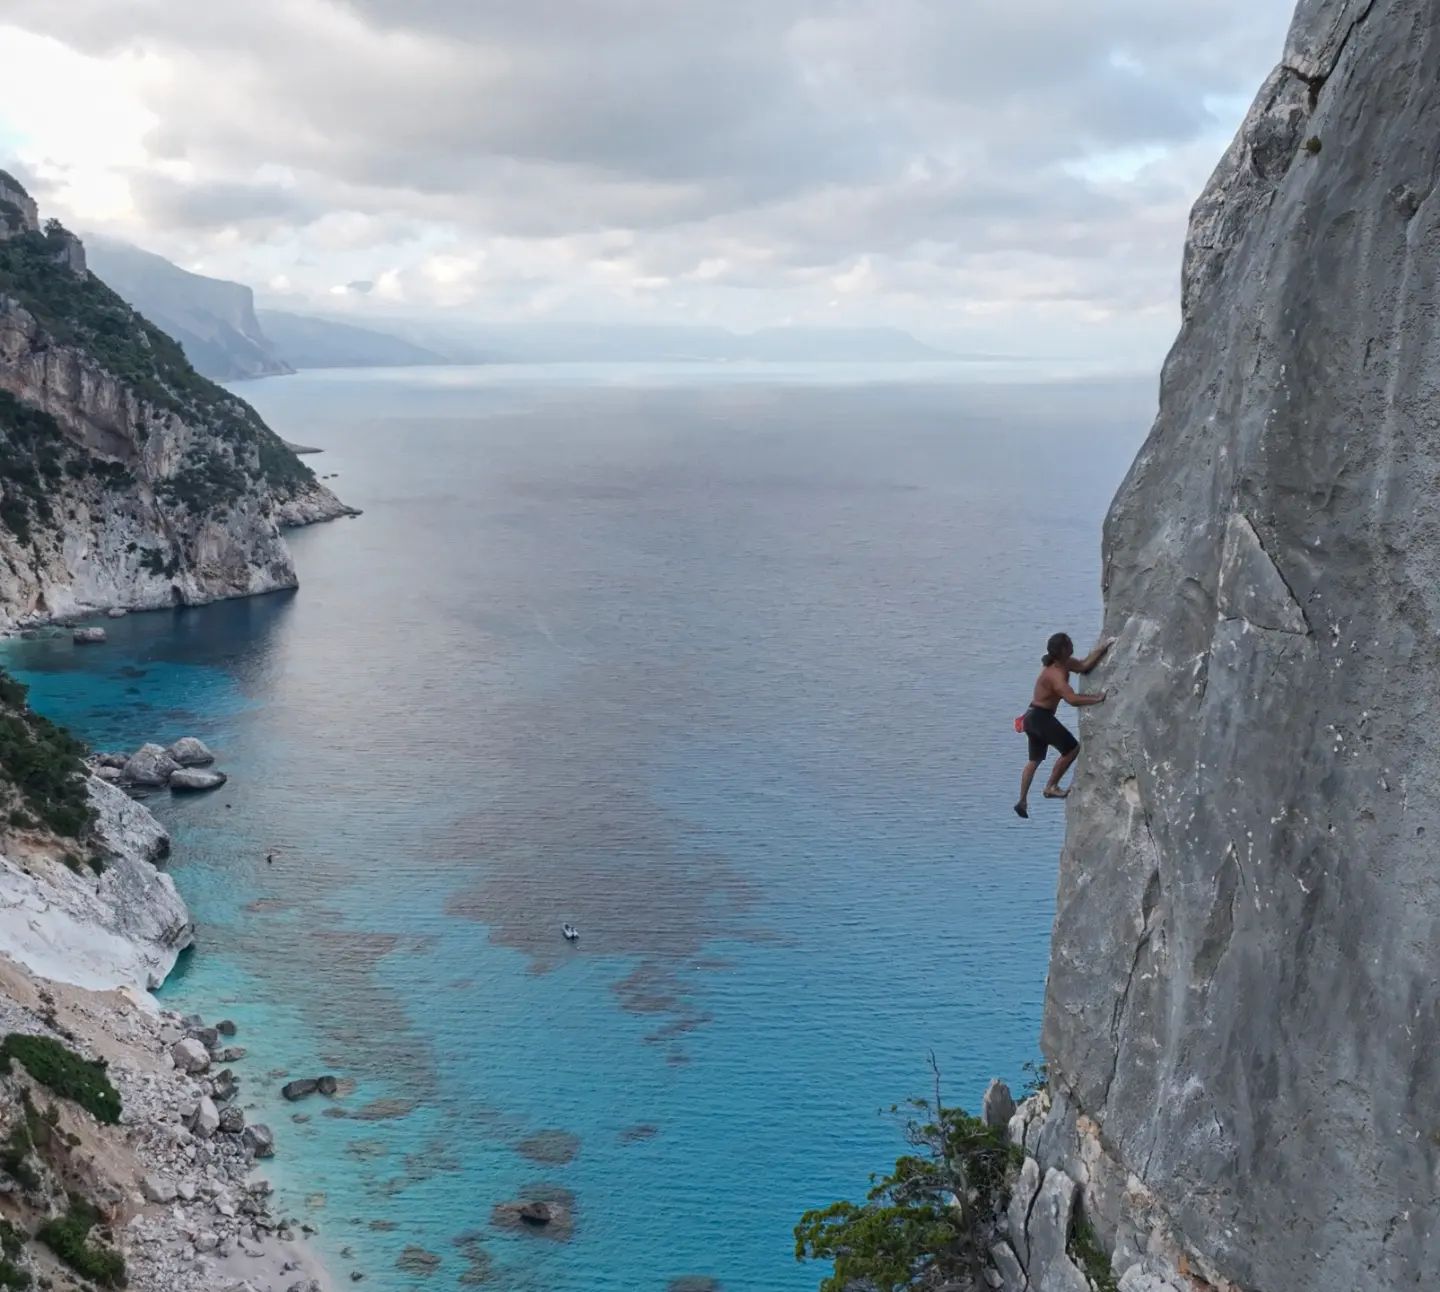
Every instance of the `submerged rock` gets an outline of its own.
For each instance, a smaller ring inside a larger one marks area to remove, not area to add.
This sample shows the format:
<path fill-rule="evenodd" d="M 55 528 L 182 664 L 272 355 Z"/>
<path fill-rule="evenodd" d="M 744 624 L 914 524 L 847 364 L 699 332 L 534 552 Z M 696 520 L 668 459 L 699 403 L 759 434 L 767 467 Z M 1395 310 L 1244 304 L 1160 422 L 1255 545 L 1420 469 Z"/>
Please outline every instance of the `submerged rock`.
<path fill-rule="evenodd" d="M 402 1252 L 395 1262 L 396 1268 L 409 1274 L 429 1277 L 440 1267 L 441 1259 L 439 1255 L 428 1251 L 416 1245 L 408 1245 Z"/>
<path fill-rule="evenodd" d="M 573 1210 L 561 1197 L 570 1198 L 566 1191 L 546 1189 L 545 1193 L 555 1197 L 521 1199 L 496 1205 L 492 1210 L 492 1223 L 500 1228 L 519 1229 L 557 1239 L 568 1239 L 573 1231 Z"/>
<path fill-rule="evenodd" d="M 580 1151 L 581 1143 L 579 1136 L 561 1129 L 547 1129 L 521 1140 L 516 1146 L 518 1152 L 533 1161 L 554 1165 L 566 1165 L 573 1161 Z"/>

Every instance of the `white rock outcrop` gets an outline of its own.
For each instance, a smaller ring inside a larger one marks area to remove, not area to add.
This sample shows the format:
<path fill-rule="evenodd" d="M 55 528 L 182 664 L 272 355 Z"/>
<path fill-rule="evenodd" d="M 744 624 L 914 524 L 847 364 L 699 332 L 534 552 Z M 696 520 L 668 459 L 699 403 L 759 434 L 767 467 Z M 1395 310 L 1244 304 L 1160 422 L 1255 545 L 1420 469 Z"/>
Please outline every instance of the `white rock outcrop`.
<path fill-rule="evenodd" d="M 126 762 L 121 771 L 123 780 L 135 785 L 155 787 L 167 784 L 172 774 L 180 768 L 161 745 L 148 743 L 141 746 Z"/>
<path fill-rule="evenodd" d="M 171 759 L 181 767 L 193 767 L 209 765 L 215 761 L 214 753 L 198 738 L 186 736 L 172 743 L 166 751 Z"/>
<path fill-rule="evenodd" d="M 181 767 L 170 774 L 168 783 L 172 790 L 182 792 L 199 792 L 213 790 L 224 785 L 228 778 L 225 773 L 209 769 Z"/>
<path fill-rule="evenodd" d="M 145 990 L 160 985 L 181 950 L 192 942 L 195 928 L 171 878 L 157 870 L 152 861 L 168 850 L 168 837 L 151 814 L 117 788 L 92 776 L 88 791 L 97 814 L 96 836 L 109 854 L 100 875 L 84 865 L 76 871 L 58 856 L 38 855 L 21 860 L 0 854 L 0 951 L 45 978 L 97 990 L 123 985 Z"/>

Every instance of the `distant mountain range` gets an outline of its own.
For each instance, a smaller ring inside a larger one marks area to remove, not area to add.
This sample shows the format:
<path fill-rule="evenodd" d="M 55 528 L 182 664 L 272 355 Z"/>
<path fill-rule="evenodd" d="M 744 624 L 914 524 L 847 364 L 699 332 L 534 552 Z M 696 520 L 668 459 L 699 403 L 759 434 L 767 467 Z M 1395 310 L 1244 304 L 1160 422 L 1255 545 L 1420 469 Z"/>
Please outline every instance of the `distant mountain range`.
<path fill-rule="evenodd" d="M 902 330 L 883 327 L 850 328 L 811 326 L 773 327 L 742 334 L 717 326 L 577 323 L 560 321 L 535 323 L 411 320 L 390 320 L 386 326 L 420 345 L 450 356 L 452 362 L 894 362 L 943 360 L 955 357 L 926 345 Z"/>
<path fill-rule="evenodd" d="M 120 241 L 91 235 L 87 240 L 90 268 L 134 308 L 181 343 L 194 368 L 215 381 L 289 373 L 304 368 L 409 366 L 449 364 L 564 362 L 911 362 L 954 358 L 899 329 L 802 326 L 771 327 L 743 335 L 717 326 L 533 322 L 482 322 L 460 319 L 383 319 L 383 330 L 332 318 L 255 308 L 252 289 L 241 284 L 191 273 L 156 255 Z"/>
<path fill-rule="evenodd" d="M 260 323 L 273 348 L 297 369 L 343 367 L 421 366 L 451 363 L 455 361 L 443 354 L 389 334 L 324 318 L 263 309 L 258 312 Z"/>
<path fill-rule="evenodd" d="M 252 289 L 241 284 L 191 273 L 154 254 L 118 240 L 91 235 L 87 242 L 90 269 L 130 305 L 181 344 L 190 363 L 205 376 L 222 381 L 292 373 L 301 368 L 424 365 L 452 362 L 449 358 L 395 336 L 327 319 L 255 309 Z"/>
<path fill-rule="evenodd" d="M 190 363 L 203 375 L 218 380 L 291 373 L 296 369 L 276 353 L 256 317 L 252 289 L 240 284 L 190 273 L 159 256 L 117 240 L 90 235 L 85 238 L 90 270 L 151 322 L 180 342 Z"/>

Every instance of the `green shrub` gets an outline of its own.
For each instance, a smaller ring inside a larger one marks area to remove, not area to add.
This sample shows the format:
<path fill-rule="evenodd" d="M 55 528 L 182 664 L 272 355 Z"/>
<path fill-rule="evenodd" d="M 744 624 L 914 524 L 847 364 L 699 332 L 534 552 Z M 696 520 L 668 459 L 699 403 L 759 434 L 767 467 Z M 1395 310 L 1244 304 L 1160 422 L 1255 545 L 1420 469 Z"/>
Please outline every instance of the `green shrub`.
<path fill-rule="evenodd" d="M 31 1277 L 27 1271 L 16 1266 L 13 1262 L 19 1259 L 24 1250 L 27 1236 L 8 1220 L 0 1218 L 0 1252 L 4 1253 L 0 1260 L 0 1288 L 10 1292 L 22 1292 L 31 1285 Z"/>
<path fill-rule="evenodd" d="M 41 410 L 23 403 L 7 392 L 0 391 L 0 484 L 4 497 L 0 505 L 0 521 L 23 542 L 29 542 L 32 519 L 48 522 L 53 518 L 50 497 L 54 486 L 65 470 L 72 470 L 75 462 L 84 462 L 83 456 L 77 456 L 53 418 Z"/>
<path fill-rule="evenodd" d="M 245 474 L 221 453 L 207 453 L 188 460 L 174 475 L 159 485 L 159 491 L 168 501 L 185 505 L 196 514 L 218 510 L 246 492 L 248 484 Z"/>
<path fill-rule="evenodd" d="M 69 1099 L 88 1111 L 102 1123 L 113 1124 L 119 1121 L 122 1099 L 108 1079 L 103 1061 L 86 1060 L 52 1038 L 11 1032 L 0 1043 L 0 1072 L 10 1073 L 12 1060 L 18 1060 L 34 1080 L 61 1097 Z"/>
<path fill-rule="evenodd" d="M 0 713 L 0 777 L 8 778 L 24 799 L 28 813 L 65 838 L 79 838 L 87 832 L 95 816 L 89 801 L 83 757 L 86 748 L 66 731 L 26 707 L 27 688 L 0 669 L 0 703 L 11 711 Z"/>
<path fill-rule="evenodd" d="M 153 575 L 160 575 L 166 572 L 167 562 L 165 556 L 159 549 L 147 548 L 140 554 L 139 563 L 141 568 Z"/>
<path fill-rule="evenodd" d="M 93 1204 L 72 1193 L 67 1215 L 44 1222 L 35 1236 L 51 1249 L 59 1259 L 81 1276 L 103 1287 L 118 1288 L 126 1284 L 125 1262 L 118 1252 L 88 1242 L 89 1233 L 101 1219 Z"/>
<path fill-rule="evenodd" d="M 832 1261 L 833 1273 L 820 1282 L 820 1292 L 846 1292 L 863 1287 L 868 1292 L 896 1292 L 978 1280 L 987 1262 L 987 1243 L 995 1215 L 1007 1202 L 1012 1179 L 1024 1155 L 997 1130 L 961 1110 L 940 1107 L 937 1099 L 935 1108 L 918 1101 L 913 1106 L 925 1110 L 929 1120 L 909 1122 L 906 1139 L 921 1152 L 899 1158 L 892 1173 L 874 1183 L 863 1205 L 842 1201 L 804 1214 L 795 1230 L 795 1258 Z"/>
<path fill-rule="evenodd" d="M 1118 1283 L 1111 1262 L 1090 1222 L 1081 1215 L 1078 1206 L 1072 1214 L 1071 1230 L 1067 1238 L 1067 1252 L 1075 1263 L 1083 1270 L 1096 1292 L 1118 1292 Z"/>
<path fill-rule="evenodd" d="M 4 1256 L 13 1260 L 22 1253 L 26 1240 L 26 1235 L 12 1223 L 4 1218 L 0 1218 L 0 1250 Z"/>
<path fill-rule="evenodd" d="M 26 1121 L 16 1122 L 9 1135 L 0 1146 L 0 1167 L 27 1192 L 39 1190 L 41 1179 L 30 1157 L 34 1147 Z"/>

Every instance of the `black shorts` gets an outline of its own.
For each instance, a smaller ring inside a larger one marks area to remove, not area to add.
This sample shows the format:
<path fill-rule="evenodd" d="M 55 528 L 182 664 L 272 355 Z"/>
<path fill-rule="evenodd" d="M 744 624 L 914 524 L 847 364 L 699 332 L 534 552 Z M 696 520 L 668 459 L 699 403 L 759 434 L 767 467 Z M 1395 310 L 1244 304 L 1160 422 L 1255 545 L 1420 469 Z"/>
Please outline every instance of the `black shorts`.
<path fill-rule="evenodd" d="M 1028 757 L 1031 762 L 1043 762 L 1047 756 L 1048 748 L 1053 746 L 1063 757 L 1078 747 L 1078 740 L 1056 716 L 1054 712 L 1037 706 L 1031 706 L 1026 712 L 1023 723 L 1024 731 L 1028 739 Z"/>

